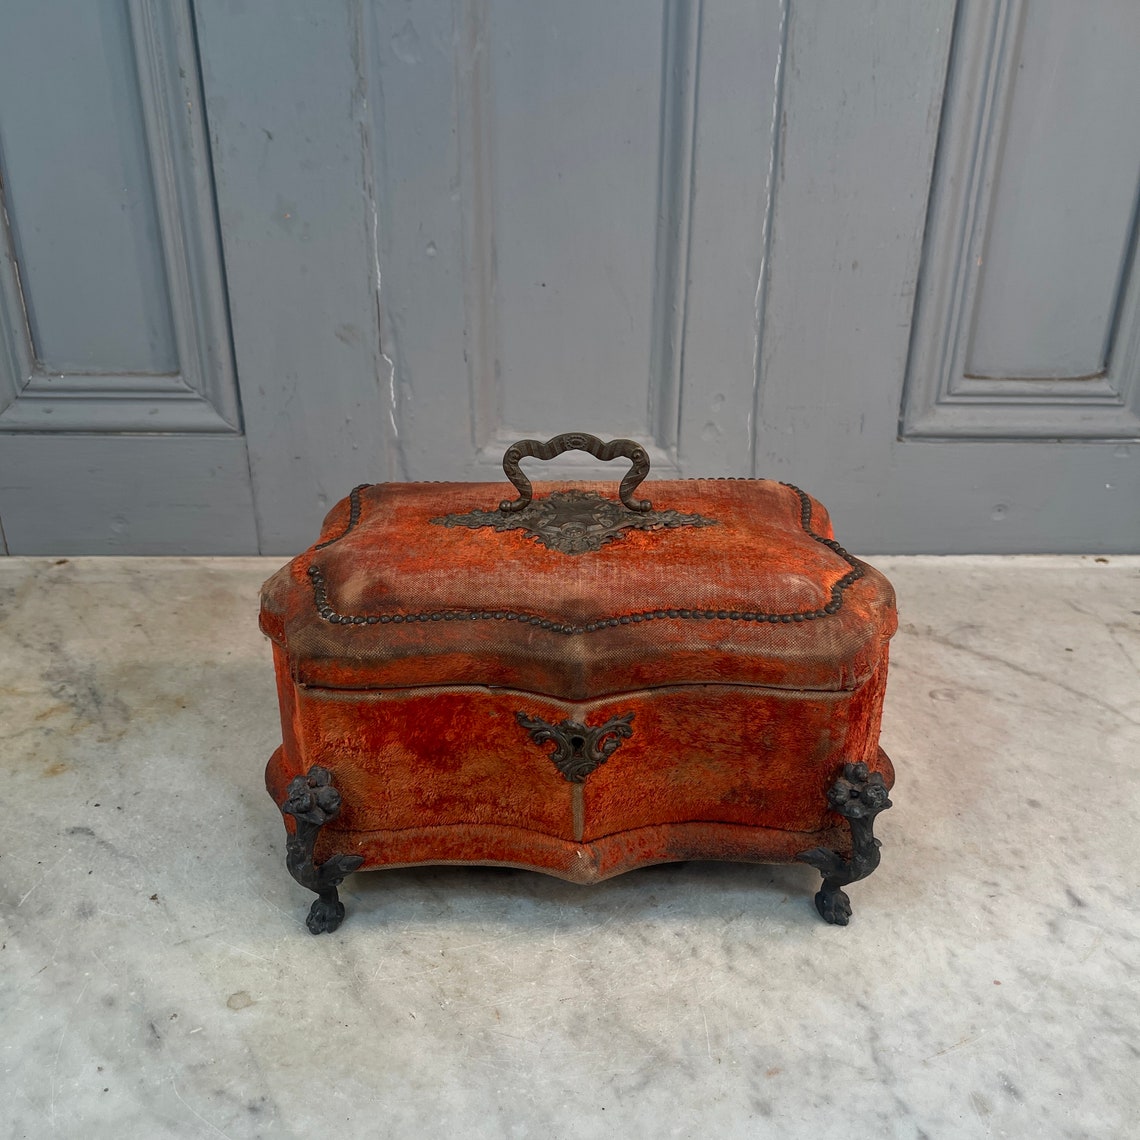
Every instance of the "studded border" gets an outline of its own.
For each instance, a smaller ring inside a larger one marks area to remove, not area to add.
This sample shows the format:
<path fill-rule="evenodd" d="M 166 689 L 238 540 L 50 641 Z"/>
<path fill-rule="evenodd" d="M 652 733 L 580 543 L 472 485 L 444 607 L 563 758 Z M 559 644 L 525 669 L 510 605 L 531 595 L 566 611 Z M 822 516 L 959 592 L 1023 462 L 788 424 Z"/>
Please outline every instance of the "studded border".
<path fill-rule="evenodd" d="M 338 535 L 330 539 L 315 545 L 312 550 L 317 550 L 325 548 L 344 538 L 347 534 L 355 528 L 359 521 L 361 512 L 361 492 L 373 484 L 362 484 L 353 488 L 349 495 L 350 509 L 349 520 L 344 530 Z"/>
<path fill-rule="evenodd" d="M 812 511 L 810 496 L 793 484 L 781 482 L 799 498 L 801 528 L 814 540 L 830 549 L 853 568 L 832 586 L 828 603 L 819 609 L 789 613 L 771 613 L 755 611 L 696 609 L 660 609 L 613 616 L 582 625 L 559 622 L 539 615 L 513 610 L 466 610 L 452 609 L 408 614 L 392 613 L 357 615 L 340 614 L 329 602 L 327 583 L 320 568 L 311 565 L 307 571 L 313 590 L 315 606 L 320 617 L 331 624 L 365 626 L 422 622 L 500 620 L 532 625 L 555 633 L 576 634 L 595 632 L 603 629 L 655 620 L 676 619 L 752 621 L 775 624 L 811 621 L 832 615 L 841 609 L 844 591 L 864 576 L 863 566 L 836 541 L 817 534 L 811 529 Z M 351 491 L 349 524 L 342 534 L 313 548 L 322 549 L 341 538 L 356 526 L 360 513 L 360 491 L 371 485 L 365 484 Z"/>

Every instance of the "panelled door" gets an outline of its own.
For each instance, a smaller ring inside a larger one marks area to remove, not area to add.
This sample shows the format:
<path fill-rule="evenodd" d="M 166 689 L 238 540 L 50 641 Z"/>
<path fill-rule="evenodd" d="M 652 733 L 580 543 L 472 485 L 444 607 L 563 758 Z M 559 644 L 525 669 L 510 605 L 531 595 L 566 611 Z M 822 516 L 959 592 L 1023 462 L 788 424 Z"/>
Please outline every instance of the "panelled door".
<path fill-rule="evenodd" d="M 355 483 L 385 479 L 495 479 L 510 441 L 574 430 L 635 437 L 650 450 L 654 475 L 763 475 L 797 482 L 830 504 L 844 541 L 857 550 L 1120 550 L 1140 548 L 1140 283 L 1135 255 L 1140 135 L 1130 127 L 1140 100 L 1140 8 L 1129 0 L 770 1 L 734 0 L 326 0 L 50 0 L 0 11 L 0 164 L 6 213 L 0 317 L 0 518 L 10 553 L 293 552 L 311 542 L 322 512 Z M 613 474 L 587 457 L 572 454 L 544 467 L 543 476 Z"/>
<path fill-rule="evenodd" d="M 182 1 L 39 0 L 0 8 L 0 166 L 4 212 L 0 222 L 0 520 L 10 553 L 254 553 L 257 535 L 230 333 L 191 8 Z"/>

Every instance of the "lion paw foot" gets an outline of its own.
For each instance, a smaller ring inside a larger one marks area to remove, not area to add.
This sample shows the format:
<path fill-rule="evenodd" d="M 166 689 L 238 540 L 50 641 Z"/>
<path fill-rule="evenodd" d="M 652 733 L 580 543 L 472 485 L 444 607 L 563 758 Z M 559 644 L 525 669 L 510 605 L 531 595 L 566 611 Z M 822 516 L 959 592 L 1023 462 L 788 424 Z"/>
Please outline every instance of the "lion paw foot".
<path fill-rule="evenodd" d="M 845 926 L 849 923 L 852 911 L 848 895 L 841 889 L 833 892 L 819 891 L 815 896 L 815 905 L 822 918 L 830 924 Z"/>
<path fill-rule="evenodd" d="M 314 935 L 333 932 L 339 927 L 345 916 L 345 907 L 335 894 L 331 899 L 319 898 L 313 902 L 305 923 L 310 931 Z"/>

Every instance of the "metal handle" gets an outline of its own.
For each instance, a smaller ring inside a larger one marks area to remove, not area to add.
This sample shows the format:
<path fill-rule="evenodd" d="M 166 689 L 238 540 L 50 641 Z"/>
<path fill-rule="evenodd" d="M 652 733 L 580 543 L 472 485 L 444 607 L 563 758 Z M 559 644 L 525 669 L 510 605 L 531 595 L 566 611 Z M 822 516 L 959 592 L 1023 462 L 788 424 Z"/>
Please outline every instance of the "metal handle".
<path fill-rule="evenodd" d="M 632 511 L 647 512 L 653 507 L 649 500 L 632 498 L 633 493 L 649 473 L 650 465 L 648 454 L 642 446 L 629 439 L 618 439 L 607 442 L 587 433 L 576 432 L 557 435 L 544 443 L 533 439 L 522 440 L 510 446 L 504 454 L 503 468 L 507 477 L 519 492 L 519 498 L 515 500 L 502 500 L 500 510 L 505 513 L 514 513 L 527 507 L 532 500 L 532 484 L 520 467 L 522 458 L 533 457 L 548 461 L 567 451 L 576 450 L 588 452 L 604 462 L 623 456 L 631 460 L 631 468 L 619 484 L 619 496 L 625 507 Z"/>

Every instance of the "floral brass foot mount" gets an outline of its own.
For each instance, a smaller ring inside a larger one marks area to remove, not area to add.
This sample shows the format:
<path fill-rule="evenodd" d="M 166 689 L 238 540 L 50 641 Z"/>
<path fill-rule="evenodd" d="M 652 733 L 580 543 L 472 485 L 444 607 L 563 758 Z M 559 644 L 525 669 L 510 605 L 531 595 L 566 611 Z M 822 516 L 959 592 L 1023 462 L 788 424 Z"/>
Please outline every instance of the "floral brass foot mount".
<path fill-rule="evenodd" d="M 847 925 L 851 915 L 850 899 L 842 888 L 871 874 L 880 864 L 880 841 L 873 836 L 874 819 L 882 811 L 892 806 L 885 783 L 879 773 L 870 771 L 864 762 L 844 764 L 842 773 L 826 794 L 831 809 L 849 821 L 852 835 L 852 856 L 846 860 L 831 849 L 819 847 L 801 853 L 795 858 L 820 870 L 823 877 L 821 889 L 815 896 L 815 905 L 820 915 L 830 924 Z"/>
<path fill-rule="evenodd" d="M 318 894 L 305 922 L 312 935 L 335 931 L 342 922 L 345 912 L 344 905 L 340 902 L 337 888 L 346 876 L 357 869 L 364 861 L 362 856 L 339 854 L 333 855 L 317 866 L 313 861 L 314 846 L 321 828 L 340 814 L 341 796 L 331 781 L 331 774 L 325 767 L 313 766 L 306 775 L 296 776 L 288 785 L 286 798 L 281 807 L 282 812 L 293 816 L 296 822 L 294 833 L 287 838 L 286 867 L 300 885 Z"/>

